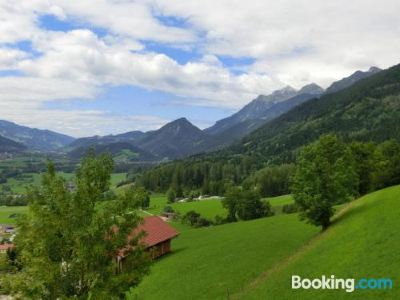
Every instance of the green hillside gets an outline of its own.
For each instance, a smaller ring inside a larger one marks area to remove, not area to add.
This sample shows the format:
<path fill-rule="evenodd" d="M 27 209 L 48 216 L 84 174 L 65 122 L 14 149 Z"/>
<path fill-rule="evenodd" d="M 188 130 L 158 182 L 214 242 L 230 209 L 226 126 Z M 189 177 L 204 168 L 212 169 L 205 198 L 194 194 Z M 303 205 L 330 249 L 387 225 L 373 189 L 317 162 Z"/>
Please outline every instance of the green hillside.
<path fill-rule="evenodd" d="M 228 295 L 236 292 L 256 278 L 265 270 L 272 267 L 276 262 L 292 254 L 308 240 L 318 232 L 318 228 L 299 222 L 297 215 L 280 215 L 274 217 L 205 228 L 188 230 L 181 232 L 180 236 L 174 240 L 172 246 L 174 252 L 156 262 L 153 266 L 150 275 L 144 279 L 138 288 L 133 291 L 131 299 L 224 299 Z M 133 294 L 139 294 L 138 298 L 134 298 Z"/>
<path fill-rule="evenodd" d="M 334 133 L 344 137 L 345 139 L 367 141 L 371 140 L 381 142 L 391 138 L 400 139 L 400 129 L 398 121 L 400 117 L 400 64 L 358 82 L 348 88 L 338 92 L 325 95 L 318 99 L 311 100 L 296 107 L 280 117 L 266 124 L 248 136 L 238 145 L 230 149 L 227 153 L 238 153 L 258 156 L 262 159 L 272 159 L 278 161 L 291 160 L 294 151 L 300 147 L 316 140 L 321 134 Z"/>
<path fill-rule="evenodd" d="M 236 298 L 249 299 L 400 299 L 399 283 L 400 279 L 399 271 L 400 267 L 399 253 L 400 243 L 398 236 L 400 229 L 399 215 L 400 211 L 400 186 L 396 186 L 375 192 L 351 203 L 343 214 L 339 216 L 333 226 L 324 233 L 311 241 L 311 243 L 299 251 L 293 256 L 284 260 L 278 267 L 272 270 L 268 270 L 250 285 Z M 357 290 L 350 294 L 343 291 L 322 290 L 292 290 L 290 287 L 292 274 L 299 275 L 303 278 L 319 278 L 323 275 L 334 275 L 341 278 L 389 278 L 393 280 L 394 285 L 392 290 Z"/>
<path fill-rule="evenodd" d="M 216 194 L 223 195 L 225 184 L 241 185 L 248 177 L 266 166 L 293 163 L 300 148 L 317 140 L 323 134 L 334 134 L 344 139 L 345 142 L 354 141 L 372 141 L 380 143 L 389 139 L 400 141 L 400 79 L 400 64 L 393 67 L 361 80 L 346 89 L 310 100 L 296 107 L 277 118 L 270 121 L 252 133 L 236 144 L 220 151 L 198 155 L 179 161 L 161 165 L 146 172 L 141 178 L 143 185 L 150 190 L 165 191 L 179 183 L 183 189 L 200 190 L 206 194 Z M 179 182 L 173 182 L 174 178 L 179 178 Z"/>
<path fill-rule="evenodd" d="M 400 185 L 370 194 L 352 202 L 337 214 L 333 226 L 321 234 L 317 228 L 299 221 L 297 214 L 279 216 L 200 229 L 186 230 L 173 242 L 173 253 L 159 260 L 153 265 L 151 273 L 135 290 L 131 291 L 131 299 L 225 299 L 229 297 L 235 299 L 393 299 L 400 297 L 400 293 L 398 289 L 400 262 L 398 258 L 400 224 L 398 220 L 400 209 Z M 317 278 L 323 275 L 347 278 L 392 278 L 396 287 L 392 290 L 356 291 L 350 295 L 344 291 L 291 290 L 291 278 L 292 274 L 313 278 Z"/>

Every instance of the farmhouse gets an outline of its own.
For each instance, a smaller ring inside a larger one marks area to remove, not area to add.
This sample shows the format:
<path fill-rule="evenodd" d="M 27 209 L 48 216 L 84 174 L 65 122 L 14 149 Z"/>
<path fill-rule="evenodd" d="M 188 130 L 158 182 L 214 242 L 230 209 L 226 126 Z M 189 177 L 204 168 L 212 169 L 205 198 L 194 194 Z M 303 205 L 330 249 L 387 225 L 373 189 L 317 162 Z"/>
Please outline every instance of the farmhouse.
<path fill-rule="evenodd" d="M 143 231 L 145 234 L 139 242 L 144 245 L 145 249 L 150 253 L 152 259 L 155 259 L 171 251 L 171 240 L 180 234 L 172 227 L 161 218 L 157 216 L 151 216 L 143 218 L 143 223 L 136 228 L 132 230 L 131 235 L 128 239 L 130 239 Z M 125 250 L 121 250 L 120 254 L 116 257 L 117 265 L 118 265 L 117 269 L 121 271 L 125 253 L 124 255 Z"/>
<path fill-rule="evenodd" d="M 157 216 L 148 216 L 150 217 L 145 217 L 143 223 L 132 231 L 132 237 L 137 235 L 139 233 L 144 231 L 145 235 L 140 242 L 144 245 L 146 250 L 150 253 L 152 259 L 155 259 L 171 251 L 171 240 L 180 234 L 172 227 L 167 223 Z M 123 263 L 125 256 L 124 254 L 125 250 L 121 250 L 119 255 L 115 258 L 117 266 L 116 267 L 116 272 L 119 273 L 123 267 Z"/>
<path fill-rule="evenodd" d="M 151 253 L 153 259 L 157 258 L 171 251 L 171 240 L 180 234 L 172 227 L 167 223 L 157 216 L 150 216 L 144 218 L 144 222 L 136 229 L 133 231 L 136 233 L 139 231 L 144 231 L 145 235 L 141 241 L 145 246 L 147 250 Z"/>

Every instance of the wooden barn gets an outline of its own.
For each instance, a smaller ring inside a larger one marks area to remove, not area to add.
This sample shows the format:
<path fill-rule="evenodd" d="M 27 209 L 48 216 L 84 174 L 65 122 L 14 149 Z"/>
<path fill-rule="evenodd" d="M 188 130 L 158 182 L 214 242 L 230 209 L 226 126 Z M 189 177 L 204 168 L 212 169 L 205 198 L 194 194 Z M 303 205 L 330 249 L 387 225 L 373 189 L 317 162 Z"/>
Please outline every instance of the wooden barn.
<path fill-rule="evenodd" d="M 150 216 L 144 218 L 144 222 L 135 230 L 137 233 L 137 230 L 145 232 L 145 235 L 141 242 L 145 245 L 147 250 L 151 253 L 153 259 L 157 258 L 171 251 L 171 240 L 179 234 L 174 228 L 157 216 Z"/>
<path fill-rule="evenodd" d="M 140 243 L 144 245 L 146 250 L 150 253 L 152 259 L 155 259 L 171 251 L 171 240 L 180 234 L 177 231 L 161 218 L 157 216 L 151 216 L 143 218 L 143 223 L 136 228 L 132 230 L 132 237 L 137 235 L 138 233 L 142 232 L 146 233 L 140 241 Z M 125 250 L 121 250 L 119 255 L 116 257 L 117 265 L 117 272 L 119 272 L 122 268 L 123 263 L 125 255 L 124 254 Z"/>

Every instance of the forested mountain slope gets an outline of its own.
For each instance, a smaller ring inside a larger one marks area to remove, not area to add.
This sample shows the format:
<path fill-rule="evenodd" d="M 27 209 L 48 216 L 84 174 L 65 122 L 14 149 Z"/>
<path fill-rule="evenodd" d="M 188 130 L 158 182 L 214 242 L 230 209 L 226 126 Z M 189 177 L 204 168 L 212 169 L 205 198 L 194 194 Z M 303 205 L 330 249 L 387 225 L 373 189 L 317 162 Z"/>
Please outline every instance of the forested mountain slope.
<path fill-rule="evenodd" d="M 334 133 L 348 139 L 379 142 L 392 138 L 400 140 L 400 92 L 400 64 L 359 81 L 350 87 L 335 93 L 325 95 L 318 99 L 313 99 L 298 106 L 288 112 L 264 125 L 246 137 L 238 144 L 227 150 L 223 155 L 232 154 L 242 154 L 255 155 L 266 161 L 287 161 L 293 159 L 293 152 L 300 147 L 317 139 L 321 134 Z"/>
<path fill-rule="evenodd" d="M 25 146 L 12 140 L 6 138 L 2 136 L 0 136 L 0 153 L 6 153 L 4 152 L 12 153 L 19 152 L 25 150 L 26 148 Z"/>

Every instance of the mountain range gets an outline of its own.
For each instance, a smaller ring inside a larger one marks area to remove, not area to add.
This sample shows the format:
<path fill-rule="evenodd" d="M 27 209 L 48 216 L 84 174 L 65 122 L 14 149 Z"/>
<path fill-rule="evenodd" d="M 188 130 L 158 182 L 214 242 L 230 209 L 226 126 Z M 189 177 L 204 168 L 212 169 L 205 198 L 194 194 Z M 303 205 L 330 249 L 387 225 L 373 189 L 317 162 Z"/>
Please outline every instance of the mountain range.
<path fill-rule="evenodd" d="M 25 150 L 26 150 L 26 146 L 23 145 L 10 139 L 0 136 L 0 153 L 10 153 L 21 152 Z"/>
<path fill-rule="evenodd" d="M 184 117 L 171 122 L 156 130 L 147 132 L 133 131 L 117 135 L 97 136 L 76 139 L 68 136 L 47 130 L 34 129 L 5 121 L 0 121 L 0 153 L 7 149 L 11 152 L 30 151 L 53 152 L 62 152 L 74 159 L 78 159 L 86 152 L 89 147 L 93 147 L 97 152 L 110 151 L 114 156 L 126 161 L 155 161 L 179 159 L 198 153 L 220 150 L 232 144 L 237 144 L 242 138 L 256 135 L 265 130 L 265 126 L 289 112 L 308 103 L 319 103 L 319 99 L 325 98 L 342 90 L 363 79 L 367 78 L 380 72 L 379 68 L 371 67 L 367 72 L 358 71 L 353 74 L 334 83 L 325 90 L 313 83 L 309 84 L 298 90 L 288 86 L 274 92 L 269 95 L 260 95 L 231 116 L 218 121 L 211 127 L 201 130 L 192 124 Z M 12 147 L 12 142 L 16 143 Z"/>
<path fill-rule="evenodd" d="M 319 98 L 315 98 L 295 107 L 286 113 L 265 124 L 245 137 L 240 142 L 213 155 L 212 160 L 218 157 L 226 159 L 230 157 L 247 156 L 266 163 L 279 163 L 292 162 L 298 150 L 316 139 L 323 134 L 331 133 L 336 134 L 349 141 L 354 140 L 380 142 L 390 139 L 400 140 L 400 64 L 385 70 L 374 73 L 359 80 L 352 85 L 339 91 L 324 94 Z"/>
<path fill-rule="evenodd" d="M 74 138 L 63 134 L 58 133 L 48 130 L 42 130 L 19 125 L 8 121 L 0 120 L 0 135 L 14 141 L 24 145 L 29 150 L 46 152 L 57 151 L 69 144 L 74 140 Z"/>

